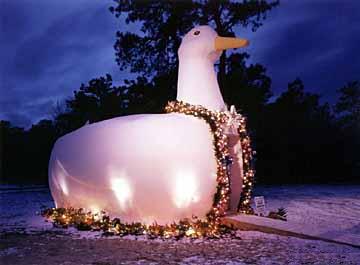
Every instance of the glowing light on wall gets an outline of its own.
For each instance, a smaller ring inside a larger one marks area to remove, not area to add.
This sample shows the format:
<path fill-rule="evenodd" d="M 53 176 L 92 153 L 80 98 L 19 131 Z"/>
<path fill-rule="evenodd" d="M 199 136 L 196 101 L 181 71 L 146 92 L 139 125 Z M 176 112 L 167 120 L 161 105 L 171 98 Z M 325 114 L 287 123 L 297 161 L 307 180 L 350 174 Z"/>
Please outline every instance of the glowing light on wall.
<path fill-rule="evenodd" d="M 131 206 L 132 192 L 132 190 L 130 184 L 127 179 L 122 177 L 117 177 L 119 178 L 115 178 L 111 179 L 111 188 L 113 191 L 119 203 L 122 210 L 124 210 Z"/>
<path fill-rule="evenodd" d="M 69 176 L 68 172 L 65 169 L 62 164 L 59 160 L 56 160 L 57 165 L 58 167 L 57 169 L 58 171 L 56 175 L 57 182 L 60 187 L 60 189 L 65 195 L 69 195 L 69 191 L 68 186 L 66 182 L 67 176 Z"/>
<path fill-rule="evenodd" d="M 68 196 L 69 192 L 65 179 L 65 177 L 61 176 L 63 177 L 59 177 L 58 182 L 59 180 L 59 185 L 62 191 L 66 196 L 67 194 Z"/>
<path fill-rule="evenodd" d="M 97 214 L 101 212 L 101 210 L 98 206 L 94 205 L 91 205 L 89 208 L 89 210 L 92 212 L 90 213 Z"/>
<path fill-rule="evenodd" d="M 190 205 L 191 203 L 199 201 L 198 186 L 197 179 L 196 175 L 191 172 L 182 171 L 180 171 L 176 173 L 175 177 L 174 194 L 173 201 L 177 208 L 184 208 Z"/>

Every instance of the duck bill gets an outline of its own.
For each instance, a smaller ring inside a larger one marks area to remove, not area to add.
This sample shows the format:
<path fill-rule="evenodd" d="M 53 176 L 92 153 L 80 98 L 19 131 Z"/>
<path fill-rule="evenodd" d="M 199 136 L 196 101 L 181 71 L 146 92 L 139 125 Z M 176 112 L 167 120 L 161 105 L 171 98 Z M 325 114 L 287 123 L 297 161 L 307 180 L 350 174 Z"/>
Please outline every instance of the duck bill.
<path fill-rule="evenodd" d="M 238 48 L 245 47 L 249 45 L 249 41 L 245 39 L 228 37 L 219 37 L 219 36 L 215 38 L 215 47 L 216 51 L 220 51 L 232 48 Z"/>

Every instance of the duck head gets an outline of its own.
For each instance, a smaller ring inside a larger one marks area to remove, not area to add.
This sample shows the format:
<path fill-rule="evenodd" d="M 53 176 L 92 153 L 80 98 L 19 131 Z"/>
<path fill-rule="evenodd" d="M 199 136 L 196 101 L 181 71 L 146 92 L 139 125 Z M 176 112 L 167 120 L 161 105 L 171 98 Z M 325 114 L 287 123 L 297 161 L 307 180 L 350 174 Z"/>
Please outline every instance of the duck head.
<path fill-rule="evenodd" d="M 245 39 L 228 37 L 222 37 L 217 34 L 215 30 L 208 26 L 204 25 L 202 26 L 198 26 L 189 31 L 183 38 L 180 46 L 178 52 L 179 58 L 184 57 L 202 58 L 206 58 L 210 59 L 213 63 L 219 58 L 223 50 L 234 48 L 238 48 L 245 47 L 249 45 L 249 41 Z"/>
<path fill-rule="evenodd" d="M 244 47 L 248 45 L 249 41 L 245 39 L 225 37 L 220 37 L 211 27 L 203 25 L 204 26 L 198 26 L 189 31 L 183 38 L 180 46 L 178 50 L 179 64 L 177 95 L 177 100 L 184 101 L 196 105 L 201 105 L 212 110 L 225 110 L 226 106 L 221 95 L 217 80 L 217 76 L 214 68 L 214 64 L 219 58 L 223 50 L 227 49 Z"/>

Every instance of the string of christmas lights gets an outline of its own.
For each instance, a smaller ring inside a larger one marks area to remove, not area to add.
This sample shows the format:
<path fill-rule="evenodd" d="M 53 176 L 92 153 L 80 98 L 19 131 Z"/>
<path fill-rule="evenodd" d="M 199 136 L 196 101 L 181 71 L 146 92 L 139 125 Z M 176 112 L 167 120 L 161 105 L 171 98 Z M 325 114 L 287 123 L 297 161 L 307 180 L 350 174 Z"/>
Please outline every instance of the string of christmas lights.
<path fill-rule="evenodd" d="M 254 166 L 252 162 L 253 160 L 253 156 L 256 152 L 252 150 L 250 137 L 246 129 L 246 121 L 245 117 L 241 116 L 238 131 L 240 138 L 242 150 L 243 162 L 243 180 L 242 191 L 240 197 L 238 208 L 238 212 L 249 214 L 253 214 L 254 212 L 250 205 L 251 201 L 251 195 L 253 184 L 254 177 L 255 173 Z"/>
<path fill-rule="evenodd" d="M 216 194 L 214 196 L 214 202 L 213 207 L 209 214 L 210 220 L 214 219 L 218 223 L 219 218 L 224 216 L 228 207 L 230 192 L 230 176 L 226 169 L 227 161 L 231 160 L 227 144 L 227 137 L 224 131 L 224 127 L 228 126 L 231 119 L 236 120 L 238 126 L 237 130 L 239 135 L 242 149 L 243 163 L 243 185 L 238 207 L 238 211 L 242 213 L 252 214 L 253 210 L 250 205 L 251 201 L 251 195 L 255 170 L 254 172 L 252 161 L 254 152 L 252 150 L 251 145 L 251 141 L 246 128 L 246 118 L 240 114 L 234 113 L 234 111 L 229 112 L 211 111 L 199 105 L 195 106 L 181 101 L 171 101 L 165 108 L 166 113 L 175 112 L 194 116 L 202 119 L 208 123 L 214 138 L 214 147 L 217 165 L 217 181 L 218 185 Z"/>
<path fill-rule="evenodd" d="M 232 117 L 228 112 L 212 111 L 200 106 L 193 105 L 180 101 L 170 101 L 165 108 L 166 113 L 180 113 L 193 116 L 203 120 L 209 125 L 213 138 L 214 150 L 217 166 L 217 187 L 212 207 L 206 216 L 206 220 L 201 220 L 194 216 L 190 219 L 181 220 L 180 222 L 166 225 L 159 225 L 155 223 L 151 225 L 147 225 L 139 223 L 122 223 L 119 218 L 110 219 L 105 212 L 97 213 L 87 212 L 83 209 L 67 208 L 54 208 L 46 209 L 41 212 L 42 216 L 52 221 L 55 226 L 64 227 L 74 226 L 80 230 L 86 230 L 103 231 L 104 234 L 125 236 L 130 234 L 135 235 L 146 235 L 151 238 L 157 237 L 178 239 L 182 237 L 188 237 L 195 238 L 202 237 L 213 238 L 232 231 L 232 229 L 220 223 L 220 218 L 224 216 L 229 207 L 230 197 L 230 174 L 228 167 L 232 162 L 229 152 L 226 135 L 224 128 Z M 251 148 L 250 138 L 246 130 L 246 121 L 244 117 L 236 113 L 236 120 L 238 123 L 238 132 L 242 149 L 243 163 L 243 188 L 238 207 L 238 211 L 249 214 L 253 214 L 250 204 L 254 173 L 251 161 L 253 157 L 253 152 Z"/>
<path fill-rule="evenodd" d="M 54 208 L 46 209 L 41 212 L 42 216 L 53 222 L 54 226 L 62 228 L 74 227 L 79 230 L 86 231 L 102 231 L 104 236 L 110 236 L 114 235 L 123 236 L 129 235 L 142 236 L 146 236 L 151 239 L 160 237 L 166 239 L 170 238 L 179 239 L 184 237 L 195 238 L 203 237 L 210 238 L 217 238 L 222 235 L 231 233 L 234 229 L 221 224 L 220 224 L 215 231 L 214 228 L 210 222 L 201 220 L 194 216 L 190 219 L 185 219 L 178 222 L 165 225 L 161 225 L 154 223 L 150 225 L 146 225 L 139 222 L 129 223 L 122 223 L 119 218 L 110 219 L 110 217 L 103 211 L 99 213 L 92 213 L 81 208 L 77 209 L 69 207 L 71 208 Z"/>

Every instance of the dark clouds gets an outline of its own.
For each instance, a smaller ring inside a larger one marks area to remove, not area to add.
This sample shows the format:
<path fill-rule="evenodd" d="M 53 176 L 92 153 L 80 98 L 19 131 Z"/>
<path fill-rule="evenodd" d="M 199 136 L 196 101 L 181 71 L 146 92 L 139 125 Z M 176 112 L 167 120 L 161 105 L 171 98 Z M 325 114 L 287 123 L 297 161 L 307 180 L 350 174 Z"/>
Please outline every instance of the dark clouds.
<path fill-rule="evenodd" d="M 351 80 L 360 80 L 360 55 L 359 51 L 360 39 L 360 2 L 353 0 L 338 1 L 334 0 L 299 1 L 281 1 L 281 5 L 269 14 L 264 26 L 254 33 L 245 32 L 252 41 L 253 46 L 249 49 L 252 56 L 252 62 L 258 62 L 267 67 L 268 73 L 272 78 L 273 84 L 273 91 L 277 95 L 286 88 L 288 83 L 299 76 L 304 82 L 306 90 L 321 94 L 323 99 L 332 102 L 336 101 L 336 90 Z"/>
<path fill-rule="evenodd" d="M 9 119 L 15 124 L 27 126 L 41 118 L 50 117 L 52 107 L 56 102 L 72 95 L 72 91 L 79 88 L 81 83 L 85 83 L 91 79 L 108 73 L 112 74 L 116 82 L 120 82 L 122 78 L 115 63 L 113 47 L 115 32 L 121 21 L 112 16 L 108 9 L 112 1 L 84 1 L 80 0 L 74 1 L 30 1 L 26 0 L 18 1 L 5 0 L 1 2 L 1 17 L 2 21 L 0 50 L 1 62 L 1 74 L 0 119 Z"/>
<path fill-rule="evenodd" d="M 27 126 L 41 118 L 50 117 L 52 107 L 56 101 L 72 95 L 72 91 L 79 88 L 81 83 L 85 83 L 91 79 L 109 73 L 114 77 L 116 83 L 120 83 L 127 75 L 119 71 L 115 61 L 113 47 L 116 29 L 124 28 L 123 22 L 112 15 L 107 9 L 113 2 L 100 0 L 95 1 L 81 0 L 52 1 L 44 0 L 31 1 L 27 0 L 2 0 L 0 4 L 1 27 L 0 44 L 1 71 L 0 88 L 0 119 L 10 119 L 14 124 Z M 263 27 L 254 33 L 248 30 L 239 29 L 236 34 L 251 39 L 251 46 L 247 49 L 251 55 L 251 63 L 260 63 L 266 66 L 268 74 L 273 78 L 273 89 L 276 95 L 284 90 L 289 82 L 299 76 L 304 82 L 307 90 L 323 94 L 326 100 L 335 101 L 335 90 L 350 80 L 360 79 L 360 55 L 358 48 L 360 41 L 360 2 L 355 0 L 331 1 L 287 0 L 281 1 L 281 5 L 269 13 Z"/>

